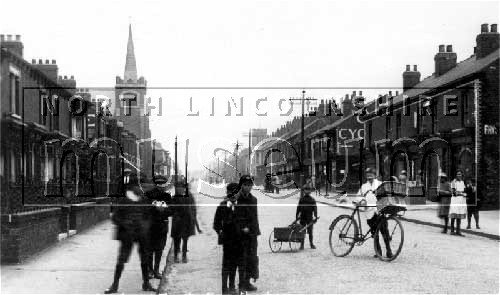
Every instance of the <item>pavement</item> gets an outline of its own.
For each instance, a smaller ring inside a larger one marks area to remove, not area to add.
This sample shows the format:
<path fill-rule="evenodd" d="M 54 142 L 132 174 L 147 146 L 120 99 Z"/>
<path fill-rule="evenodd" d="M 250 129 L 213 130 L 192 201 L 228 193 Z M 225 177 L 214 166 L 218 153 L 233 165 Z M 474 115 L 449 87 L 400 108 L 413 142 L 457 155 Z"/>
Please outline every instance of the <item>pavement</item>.
<path fill-rule="evenodd" d="M 404 247 L 399 257 L 389 264 L 373 258 L 373 242 L 369 240 L 356 248 L 345 258 L 333 257 L 329 247 L 329 225 L 336 216 L 347 213 L 346 209 L 337 207 L 328 199 L 318 196 L 320 221 L 315 225 L 315 236 L 316 250 L 308 249 L 298 252 L 289 252 L 289 245 L 283 244 L 281 253 L 271 253 L 268 243 L 269 235 L 274 227 L 285 226 L 292 222 L 299 196 L 291 191 L 281 191 L 279 195 L 266 195 L 255 189 L 254 194 L 259 200 L 259 216 L 262 234 L 259 238 L 260 278 L 256 283 L 259 293 L 422 293 L 499 293 L 499 241 L 476 233 L 484 233 L 498 236 L 498 211 L 480 211 L 482 231 L 473 230 L 464 237 L 442 235 L 437 227 L 440 223 L 432 207 L 410 207 L 403 222 L 405 233 Z M 114 227 L 110 221 L 105 221 L 92 228 L 64 240 L 22 264 L 1 266 L 1 293 L 76 294 L 101 294 L 111 284 L 119 243 L 112 239 Z M 163 280 L 151 280 L 154 287 L 158 286 L 161 294 L 192 294 L 221 293 L 220 270 L 222 258 L 222 249 L 212 228 L 212 221 L 219 199 L 207 197 L 214 192 L 197 195 L 198 217 L 203 233 L 193 236 L 189 241 L 188 264 L 165 262 L 171 243 L 168 239 L 161 267 L 165 269 Z M 134 250 L 122 276 L 119 291 L 128 294 L 149 294 L 141 290 L 142 283 L 138 253 Z"/>

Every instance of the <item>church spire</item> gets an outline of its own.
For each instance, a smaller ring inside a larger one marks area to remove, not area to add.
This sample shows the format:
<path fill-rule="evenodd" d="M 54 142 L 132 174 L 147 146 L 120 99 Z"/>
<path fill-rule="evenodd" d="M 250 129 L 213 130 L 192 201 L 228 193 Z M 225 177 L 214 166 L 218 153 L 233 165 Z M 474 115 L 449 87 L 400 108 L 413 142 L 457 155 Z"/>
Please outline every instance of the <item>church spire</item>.
<path fill-rule="evenodd" d="M 131 24 L 129 24 L 129 33 L 127 47 L 126 61 L 124 73 L 124 80 L 127 81 L 130 79 L 134 80 L 132 81 L 137 81 L 137 74 L 136 61 L 134 51 L 134 47 L 133 43 L 132 34 Z"/>

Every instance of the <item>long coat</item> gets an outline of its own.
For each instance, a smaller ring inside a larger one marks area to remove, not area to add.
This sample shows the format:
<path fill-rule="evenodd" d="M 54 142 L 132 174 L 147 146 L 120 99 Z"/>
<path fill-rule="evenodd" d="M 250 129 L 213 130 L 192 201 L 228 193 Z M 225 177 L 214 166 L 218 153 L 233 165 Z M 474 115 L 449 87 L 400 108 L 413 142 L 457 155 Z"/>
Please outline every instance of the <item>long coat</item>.
<path fill-rule="evenodd" d="M 257 207 L 257 200 L 251 193 L 246 196 L 241 195 L 238 199 L 235 208 L 235 212 L 234 216 L 236 225 L 239 232 L 241 234 L 243 228 L 247 227 L 249 230 L 248 236 L 257 236 L 261 234 L 259 225 Z"/>
<path fill-rule="evenodd" d="M 193 197 L 190 193 L 188 196 L 180 195 L 175 195 L 173 198 L 173 212 L 172 223 L 171 238 L 186 238 L 190 236 L 195 234 L 196 218 L 196 205 Z"/>
<path fill-rule="evenodd" d="M 234 216 L 234 211 L 235 206 L 233 202 L 235 201 L 228 198 L 219 204 L 216 210 L 213 223 L 213 228 L 218 234 L 218 244 L 221 245 L 233 244 L 238 241 L 239 237 L 238 231 L 236 227 Z"/>
<path fill-rule="evenodd" d="M 152 222 L 150 232 L 150 241 L 152 250 L 163 250 L 165 246 L 168 232 L 168 217 L 172 215 L 172 210 L 170 205 L 172 204 L 172 198 L 169 193 L 167 193 L 157 188 L 155 188 L 147 193 L 149 201 L 162 201 L 166 203 L 170 207 L 161 210 L 153 206 L 151 212 Z"/>
<path fill-rule="evenodd" d="M 117 207 L 112 216 L 112 220 L 116 226 L 116 230 L 115 239 L 125 242 L 139 242 L 149 244 L 149 237 L 151 225 L 151 209 L 149 200 L 145 197 L 137 202 L 135 202 L 125 197 L 119 199 Z"/>

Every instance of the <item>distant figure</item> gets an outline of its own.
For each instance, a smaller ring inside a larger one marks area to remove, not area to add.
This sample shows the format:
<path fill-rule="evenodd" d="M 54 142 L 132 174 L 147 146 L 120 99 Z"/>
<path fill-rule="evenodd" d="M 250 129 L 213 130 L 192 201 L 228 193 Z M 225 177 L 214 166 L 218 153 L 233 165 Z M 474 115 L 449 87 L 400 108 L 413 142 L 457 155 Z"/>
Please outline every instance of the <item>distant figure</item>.
<path fill-rule="evenodd" d="M 223 246 L 222 277 L 222 294 L 232 294 L 236 292 L 235 285 L 235 279 L 238 260 L 238 254 L 241 249 L 238 232 L 234 217 L 234 211 L 237 200 L 235 196 L 238 190 L 238 183 L 229 183 L 226 188 L 227 196 L 224 201 L 221 202 L 217 208 L 214 218 L 213 229 L 218 233 L 218 244 Z"/>
<path fill-rule="evenodd" d="M 142 278 L 143 280 L 142 289 L 145 291 L 157 291 L 149 284 L 148 262 L 150 237 L 151 217 L 151 203 L 144 194 L 143 190 L 147 191 L 152 188 L 152 185 L 145 183 L 139 184 L 139 179 L 137 175 L 133 174 L 125 178 L 125 196 L 119 199 L 119 202 L 112 216 L 112 220 L 115 224 L 117 229 L 116 235 L 116 239 L 120 241 L 119 253 L 115 269 L 113 283 L 104 293 L 107 294 L 116 293 L 118 290 L 120 278 L 124 268 L 124 264 L 128 262 L 132 250 L 133 244 L 137 243 L 139 248 Z"/>
<path fill-rule="evenodd" d="M 465 185 L 463 179 L 463 174 L 461 170 L 456 171 L 456 178 L 451 182 L 452 196 L 450 203 L 449 217 L 451 220 L 451 235 L 465 236 L 461 232 L 461 220 L 466 218 L 467 210 L 466 196 L 465 189 Z M 454 221 L 456 221 L 456 229 L 454 229 Z"/>
<path fill-rule="evenodd" d="M 300 225 L 304 226 L 312 222 L 318 216 L 317 211 L 317 205 L 315 199 L 310 195 L 313 189 L 310 181 L 303 186 L 303 190 L 304 194 L 300 199 L 297 207 L 296 214 L 296 219 L 300 220 Z M 311 249 L 316 249 L 316 248 L 313 242 L 313 225 L 311 225 L 307 228 L 307 232 Z M 304 250 L 304 238 L 301 242 L 300 250 Z"/>
<path fill-rule="evenodd" d="M 480 229 L 479 224 L 479 210 L 481 205 L 482 197 L 479 190 L 478 190 L 474 179 L 469 179 L 467 182 L 465 191 L 467 195 L 467 220 L 468 224 L 467 225 L 467 229 L 471 229 L 471 222 L 472 216 L 474 216 L 476 227 L 476 229 Z"/>
<path fill-rule="evenodd" d="M 441 217 L 444 221 L 444 228 L 442 233 L 446 234 L 448 229 L 450 203 L 452 194 L 451 186 L 446 174 L 444 172 L 440 172 L 439 177 L 440 177 L 440 181 L 438 193 L 439 206 L 437 214 L 440 219 Z"/>

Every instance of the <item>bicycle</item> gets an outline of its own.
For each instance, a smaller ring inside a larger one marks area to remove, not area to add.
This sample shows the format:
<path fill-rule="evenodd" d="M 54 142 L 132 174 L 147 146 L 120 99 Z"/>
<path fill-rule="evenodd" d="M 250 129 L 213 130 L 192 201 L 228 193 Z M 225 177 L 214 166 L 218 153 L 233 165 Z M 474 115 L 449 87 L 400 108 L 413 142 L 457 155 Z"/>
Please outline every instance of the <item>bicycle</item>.
<path fill-rule="evenodd" d="M 378 219 L 375 229 L 370 229 L 363 235 L 360 213 L 360 208 L 367 207 L 376 207 L 372 206 L 362 205 L 356 202 L 352 202 L 355 206 L 351 215 L 344 214 L 337 217 L 330 226 L 329 245 L 334 256 L 341 257 L 347 256 L 352 250 L 355 245 L 361 245 L 370 238 L 374 237 L 374 245 L 376 256 L 383 261 L 391 261 L 397 258 L 401 251 L 404 241 L 404 230 L 400 221 L 396 216 L 402 211 L 406 211 L 405 207 L 390 205 L 382 208 L 378 214 Z M 380 243 L 381 236 L 386 246 L 386 251 L 384 254 Z M 395 248 L 392 247 L 391 242 L 397 243 Z M 357 214 L 358 223 L 354 216 Z M 394 253 L 391 249 L 397 249 Z M 350 205 L 348 208 L 353 209 Z"/>

